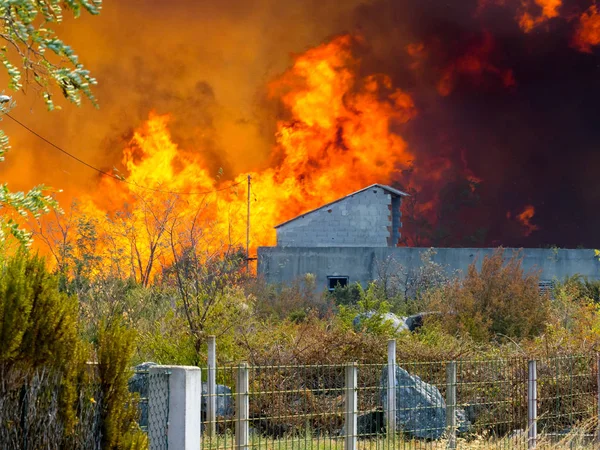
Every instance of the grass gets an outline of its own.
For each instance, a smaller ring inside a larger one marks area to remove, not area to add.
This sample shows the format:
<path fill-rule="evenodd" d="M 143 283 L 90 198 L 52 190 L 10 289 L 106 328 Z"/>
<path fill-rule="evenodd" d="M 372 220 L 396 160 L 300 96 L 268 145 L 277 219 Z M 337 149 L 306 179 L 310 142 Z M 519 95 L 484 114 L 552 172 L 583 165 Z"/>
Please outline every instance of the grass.
<path fill-rule="evenodd" d="M 248 448 L 260 450 L 345 450 L 344 438 L 339 436 L 326 436 L 322 437 L 304 436 L 285 437 L 277 439 L 255 435 L 251 435 Z M 595 450 L 600 448 L 599 444 L 594 440 L 594 436 L 590 431 L 596 426 L 590 422 L 589 426 L 584 425 L 579 429 L 563 435 L 545 435 L 538 436 L 536 450 Z M 389 440 L 383 436 L 357 440 L 357 450 L 445 450 L 449 448 L 447 440 L 423 441 L 404 438 L 398 434 L 395 439 Z M 480 437 L 467 440 L 459 438 L 456 443 L 456 450 L 484 450 L 488 449 L 519 450 L 528 449 L 527 431 L 522 431 L 510 437 L 491 439 Z M 212 439 L 204 438 L 202 444 L 202 450 L 210 450 L 231 449 L 235 448 L 235 439 L 232 434 L 219 435 Z"/>

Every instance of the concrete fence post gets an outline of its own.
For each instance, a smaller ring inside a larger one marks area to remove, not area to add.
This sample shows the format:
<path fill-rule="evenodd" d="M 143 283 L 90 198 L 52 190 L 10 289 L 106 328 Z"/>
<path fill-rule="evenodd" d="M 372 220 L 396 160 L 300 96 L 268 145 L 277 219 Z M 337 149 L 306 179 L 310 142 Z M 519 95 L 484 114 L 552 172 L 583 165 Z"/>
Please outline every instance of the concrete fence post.
<path fill-rule="evenodd" d="M 537 444 L 537 365 L 535 360 L 530 360 L 528 366 L 528 439 L 528 449 L 535 449 Z"/>
<path fill-rule="evenodd" d="M 216 409 L 217 401 L 216 394 L 217 394 L 216 387 L 216 340 L 215 336 L 208 336 L 208 363 L 207 386 L 207 393 L 206 430 L 207 436 L 212 437 L 216 436 Z"/>
<path fill-rule="evenodd" d="M 388 438 L 394 438 L 396 431 L 396 379 L 395 375 L 396 371 L 396 340 L 388 340 L 387 371 L 387 380 L 388 378 L 387 389 L 386 422 L 386 427 Z"/>
<path fill-rule="evenodd" d="M 357 390 L 357 379 L 358 371 L 356 363 L 350 363 L 346 365 L 345 372 L 345 445 L 344 450 L 356 450 L 357 446 L 357 417 L 358 413 L 357 409 L 358 405 Z"/>
<path fill-rule="evenodd" d="M 235 432 L 235 446 L 236 450 L 247 450 L 249 447 L 249 369 L 247 363 L 242 363 L 238 368 L 236 380 L 236 409 Z"/>
<path fill-rule="evenodd" d="M 165 434 L 168 448 L 182 450 L 199 450 L 201 443 L 201 434 L 199 425 L 201 420 L 201 396 L 202 390 L 201 369 L 197 367 L 185 366 L 155 366 L 150 368 L 150 387 L 151 395 L 149 395 L 149 422 L 153 417 L 160 416 L 166 419 L 166 428 L 155 431 L 149 426 L 150 449 L 164 448 Z M 159 393 L 153 386 L 154 380 L 164 379 L 164 373 L 168 373 L 168 385 L 160 393 L 161 398 L 156 397 Z"/>
<path fill-rule="evenodd" d="M 457 382 L 457 368 L 455 360 L 447 363 L 446 370 L 446 416 L 447 438 L 448 439 L 447 446 L 448 449 L 456 449 L 456 416 L 457 398 L 456 394 Z"/>

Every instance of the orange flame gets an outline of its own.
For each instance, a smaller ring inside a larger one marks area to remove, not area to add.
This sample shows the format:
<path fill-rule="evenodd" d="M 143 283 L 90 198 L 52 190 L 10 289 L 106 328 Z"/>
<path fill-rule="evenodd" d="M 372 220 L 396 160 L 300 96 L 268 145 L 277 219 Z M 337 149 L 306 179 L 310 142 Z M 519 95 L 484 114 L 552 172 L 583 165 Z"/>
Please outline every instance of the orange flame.
<path fill-rule="evenodd" d="M 527 236 L 531 235 L 533 232 L 539 229 L 539 227 L 531 223 L 531 221 L 535 214 L 535 209 L 533 205 L 527 205 L 521 213 L 517 215 L 517 219 L 521 225 L 525 228 L 524 235 Z"/>
<path fill-rule="evenodd" d="M 185 152 L 174 144 L 168 129 L 169 116 L 152 114 L 146 123 L 137 131 L 122 156 L 128 185 L 107 177 L 102 179 L 96 193 L 80 200 L 80 211 L 101 221 L 107 214 L 106 233 L 113 242 L 103 250 L 114 254 L 114 249 L 130 249 L 133 241 L 149 243 L 161 239 L 174 229 L 177 241 L 193 221 L 201 217 L 202 239 L 206 246 L 216 248 L 223 245 L 244 246 L 246 238 L 246 177 L 252 176 L 251 210 L 251 248 L 275 243 L 274 225 L 375 182 L 391 183 L 399 171 L 408 167 L 413 157 L 402 137 L 390 131 L 394 126 L 409 121 L 416 113 L 411 97 L 393 86 L 389 77 L 375 74 L 361 77 L 356 74 L 361 62 L 351 52 L 355 41 L 349 36 L 341 36 L 296 57 L 292 67 L 269 85 L 269 96 L 282 104 L 286 119 L 278 121 L 271 168 L 241 174 L 226 182 L 210 171 L 198 152 Z M 166 264 L 170 261 L 168 243 L 160 243 L 152 254 L 152 245 L 145 245 L 138 260 L 157 258 Z M 147 192 L 134 186 L 147 186 L 162 191 L 190 192 L 224 190 L 206 195 L 174 195 L 163 192 Z M 142 263 L 133 272 L 143 272 Z M 237 184 L 234 188 L 226 189 L 233 183 Z"/>
<path fill-rule="evenodd" d="M 600 44 L 600 15 L 598 15 L 597 5 L 592 5 L 588 10 L 581 15 L 580 20 L 573 39 L 573 43 L 574 47 L 583 52 L 591 53 L 592 47 Z"/>
<path fill-rule="evenodd" d="M 518 16 L 519 25 L 524 32 L 529 32 L 539 25 L 551 19 L 559 16 L 559 9 L 562 5 L 562 0 L 534 0 L 535 5 L 541 9 L 539 15 L 535 16 L 528 11 L 530 8 L 530 2 L 524 1 L 523 4 L 523 10 L 519 18 Z"/>

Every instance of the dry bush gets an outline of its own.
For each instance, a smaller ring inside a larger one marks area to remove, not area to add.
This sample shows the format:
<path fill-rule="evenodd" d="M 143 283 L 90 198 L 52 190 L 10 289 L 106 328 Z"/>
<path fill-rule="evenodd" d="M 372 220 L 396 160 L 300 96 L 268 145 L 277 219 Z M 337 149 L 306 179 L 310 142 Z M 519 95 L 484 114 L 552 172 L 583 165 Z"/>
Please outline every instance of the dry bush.
<path fill-rule="evenodd" d="M 277 323 L 269 321 L 262 321 L 253 325 L 249 329 L 239 329 L 238 341 L 251 365 L 259 366 L 264 365 L 304 365 L 327 364 L 344 364 L 348 362 L 381 362 L 385 361 L 387 337 L 383 336 L 356 333 L 341 323 L 334 317 L 322 321 L 314 315 L 310 315 L 306 320 L 299 323 L 292 320 L 285 320 Z"/>
<path fill-rule="evenodd" d="M 506 260 L 503 249 L 499 249 L 490 257 L 486 257 L 482 262 L 481 270 L 477 269 L 475 262 L 470 265 L 466 277 L 462 280 L 457 280 L 447 286 L 429 293 L 428 297 L 430 309 L 443 312 L 443 317 L 438 319 L 444 328 L 451 334 L 467 335 L 477 341 L 484 342 L 503 337 L 519 340 L 536 336 L 544 331 L 550 315 L 550 301 L 549 296 L 541 293 L 539 289 L 539 274 L 533 272 L 525 273 L 521 265 L 522 260 L 515 254 Z"/>
<path fill-rule="evenodd" d="M 244 290 L 256 298 L 256 310 L 261 317 L 272 317 L 282 319 L 291 317 L 301 321 L 313 312 L 320 317 L 324 317 L 333 311 L 334 305 L 333 299 L 323 292 L 317 291 L 315 276 L 308 274 L 303 277 L 295 280 L 288 284 L 275 285 L 266 283 L 265 279 L 259 278 L 247 281 Z"/>

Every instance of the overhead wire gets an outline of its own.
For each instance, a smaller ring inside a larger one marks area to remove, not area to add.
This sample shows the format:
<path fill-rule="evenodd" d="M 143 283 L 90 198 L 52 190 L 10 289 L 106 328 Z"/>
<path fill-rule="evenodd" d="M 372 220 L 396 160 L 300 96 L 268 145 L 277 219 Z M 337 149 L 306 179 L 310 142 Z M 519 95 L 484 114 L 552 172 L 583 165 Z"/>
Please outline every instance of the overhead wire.
<path fill-rule="evenodd" d="M 206 195 L 223 191 L 230 189 L 242 183 L 242 181 L 237 182 L 225 187 L 209 191 L 199 192 L 184 192 L 164 190 L 141 185 L 127 180 L 122 177 L 115 175 L 98 168 L 76 156 L 52 142 L 23 123 L 8 113 L 4 114 L 4 116 L 8 117 L 23 128 L 49 145 L 83 165 L 103 175 L 123 183 L 142 189 L 154 192 L 167 194 L 180 195 Z"/>

